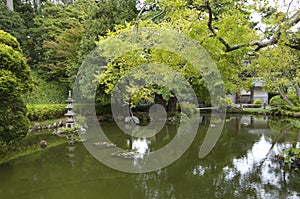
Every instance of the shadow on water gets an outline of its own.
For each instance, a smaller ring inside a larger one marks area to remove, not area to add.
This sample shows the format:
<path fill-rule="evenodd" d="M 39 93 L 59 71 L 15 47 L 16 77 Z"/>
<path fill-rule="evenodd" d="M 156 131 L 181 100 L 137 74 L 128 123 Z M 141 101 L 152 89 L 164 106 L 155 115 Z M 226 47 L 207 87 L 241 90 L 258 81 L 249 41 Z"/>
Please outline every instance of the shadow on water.
<path fill-rule="evenodd" d="M 287 123 L 276 118 L 245 116 L 227 116 L 223 132 L 210 154 L 202 159 L 198 159 L 198 153 L 208 128 L 214 128 L 210 116 L 203 116 L 196 139 L 182 157 L 167 167 L 153 172 L 138 174 L 123 173 L 112 169 L 97 161 L 85 148 L 82 144 L 70 145 L 65 144 L 20 158 L 0 165 L 0 198 L 81 198 L 119 198 L 124 199 L 135 198 L 139 199 L 146 198 L 157 198 L 161 199 L 174 198 L 300 198 L 300 176 L 299 171 L 287 170 L 282 165 L 274 156 L 279 153 L 298 137 L 298 130 L 293 128 L 286 130 Z M 136 146 L 137 140 L 132 139 L 129 135 L 125 135 L 113 123 L 103 123 L 102 128 L 111 141 L 124 149 L 130 149 Z M 154 151 L 169 143 L 176 134 L 177 125 L 165 125 L 162 131 L 142 144 L 145 150 Z"/>

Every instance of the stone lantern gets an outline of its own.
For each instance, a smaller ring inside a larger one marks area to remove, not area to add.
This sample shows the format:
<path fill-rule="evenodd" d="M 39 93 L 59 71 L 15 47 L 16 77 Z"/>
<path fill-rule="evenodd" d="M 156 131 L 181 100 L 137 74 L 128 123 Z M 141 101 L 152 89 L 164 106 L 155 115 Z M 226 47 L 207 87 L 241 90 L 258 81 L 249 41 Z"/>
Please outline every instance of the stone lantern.
<path fill-rule="evenodd" d="M 72 128 L 75 124 L 75 119 L 76 113 L 72 111 L 73 107 L 73 102 L 75 101 L 72 97 L 71 91 L 69 91 L 69 95 L 67 100 L 64 101 L 67 103 L 66 110 L 67 108 L 67 112 L 68 113 L 64 114 L 67 118 L 66 119 L 66 128 Z"/>

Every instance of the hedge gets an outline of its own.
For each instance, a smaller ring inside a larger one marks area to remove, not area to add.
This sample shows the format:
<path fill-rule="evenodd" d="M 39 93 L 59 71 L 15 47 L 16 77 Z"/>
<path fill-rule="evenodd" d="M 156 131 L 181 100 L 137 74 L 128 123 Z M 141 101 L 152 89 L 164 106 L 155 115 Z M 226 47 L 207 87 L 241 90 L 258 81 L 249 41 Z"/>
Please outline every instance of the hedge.
<path fill-rule="evenodd" d="M 49 119 L 53 119 L 61 117 L 63 117 L 66 112 L 66 104 L 30 104 L 26 106 L 27 108 L 27 117 L 32 121 L 39 121 Z"/>

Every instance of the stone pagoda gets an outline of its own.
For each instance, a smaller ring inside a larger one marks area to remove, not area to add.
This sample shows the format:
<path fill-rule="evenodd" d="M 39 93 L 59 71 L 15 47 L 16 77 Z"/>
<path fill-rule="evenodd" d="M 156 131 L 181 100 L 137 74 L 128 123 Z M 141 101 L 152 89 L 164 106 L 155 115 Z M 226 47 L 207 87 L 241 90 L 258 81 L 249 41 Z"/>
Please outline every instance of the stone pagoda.
<path fill-rule="evenodd" d="M 73 102 L 75 101 L 72 97 L 71 91 L 69 91 L 69 95 L 67 100 L 64 101 L 67 103 L 66 110 L 67 108 L 67 112 L 68 113 L 64 114 L 67 118 L 66 119 L 66 128 L 70 128 L 74 127 L 75 123 L 75 119 L 76 113 L 72 111 L 73 107 Z"/>

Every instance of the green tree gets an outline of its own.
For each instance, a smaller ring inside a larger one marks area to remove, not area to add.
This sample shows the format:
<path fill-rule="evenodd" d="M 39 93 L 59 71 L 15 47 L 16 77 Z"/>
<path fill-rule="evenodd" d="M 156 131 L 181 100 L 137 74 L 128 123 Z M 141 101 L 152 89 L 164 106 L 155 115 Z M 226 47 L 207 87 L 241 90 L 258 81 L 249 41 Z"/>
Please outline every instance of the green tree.
<path fill-rule="evenodd" d="M 213 4 L 211 8 L 208 1 L 200 5 L 198 1 L 193 4 L 186 1 L 160 1 L 155 6 L 155 14 L 147 13 L 143 15 L 143 8 L 140 12 L 137 22 L 138 28 L 144 27 L 170 28 L 178 31 L 199 42 L 208 52 L 215 62 L 221 74 L 226 86 L 228 93 L 239 91 L 242 87 L 250 87 L 249 81 L 244 81 L 242 70 L 243 70 L 243 61 L 248 57 L 248 53 L 251 52 L 251 48 L 239 48 L 234 50 L 228 49 L 224 45 L 225 42 L 235 43 L 240 42 L 248 43 L 259 37 L 252 28 L 253 24 L 249 22 L 250 12 L 246 12 L 244 7 L 240 4 L 236 5 L 230 1 L 224 1 L 224 4 Z M 149 58 L 145 62 L 154 63 L 161 63 L 170 66 L 178 71 L 189 81 L 197 95 L 204 99 L 207 105 L 210 104 L 211 99 L 207 88 L 210 86 L 217 86 L 218 82 L 213 85 L 207 85 L 203 78 L 203 74 L 199 74 L 191 65 L 188 60 L 185 60 L 171 53 L 160 51 L 152 51 L 149 48 Z M 134 58 L 126 57 L 120 63 L 109 66 L 105 76 L 100 77 L 100 84 L 104 84 L 108 87 L 105 91 L 109 93 L 110 89 L 123 73 L 136 65 L 138 60 L 143 60 L 138 53 Z M 156 93 L 155 99 L 165 104 L 173 104 L 171 109 L 168 105 L 168 109 L 174 110 L 176 106 L 176 101 L 171 91 L 168 91 L 164 88 L 155 88 L 150 88 Z M 128 25 L 116 29 L 120 32 L 128 29 L 137 27 Z M 145 20 L 138 20 L 142 15 Z M 228 9 L 231 5 L 235 9 Z M 235 35 L 244 35 L 242 38 Z"/>
<path fill-rule="evenodd" d="M 254 42 L 257 46 L 257 52 L 254 57 L 251 69 L 256 79 L 262 80 L 265 84 L 265 88 L 274 93 L 278 93 L 283 100 L 290 106 L 292 107 L 300 103 L 300 87 L 299 55 L 300 45 L 299 41 L 300 35 L 299 28 L 293 27 L 300 22 L 300 11 L 298 7 L 294 12 L 289 11 L 290 7 L 287 8 L 287 11 L 282 11 L 275 7 L 272 8 L 268 7 L 263 7 L 261 11 L 265 17 L 263 21 L 265 25 L 264 37 L 267 38 L 262 42 Z M 296 96 L 297 103 L 287 96 Z"/>
<path fill-rule="evenodd" d="M 26 28 L 25 23 L 23 19 L 20 15 L 19 13 L 9 10 L 5 4 L 1 0 L 0 2 L 0 29 L 4 30 L 9 33 L 15 37 L 20 41 L 24 41 L 26 37 Z"/>
<path fill-rule="evenodd" d="M 287 96 L 288 93 L 293 94 L 297 94 L 298 98 L 297 99 L 300 104 L 300 90 L 299 88 L 300 78 L 299 51 L 291 48 L 285 45 L 277 45 L 272 47 L 267 48 L 260 52 L 260 56 L 254 61 L 253 67 L 255 72 L 259 79 L 263 80 L 265 84 L 265 88 L 271 92 L 276 93 L 276 92 L 291 106 L 296 106 Z"/>
<path fill-rule="evenodd" d="M 30 74 L 30 67 L 26 64 L 26 60 L 22 53 L 20 46 L 16 39 L 9 34 L 1 30 L 0 31 L 0 99 L 0 142 L 4 142 L 8 143 L 14 140 L 20 139 L 26 135 L 28 131 L 30 124 L 28 119 L 26 116 L 26 108 L 21 98 L 21 94 L 25 93 L 32 88 L 32 80 Z"/>
<path fill-rule="evenodd" d="M 11 34 L 15 37 L 16 37 L 20 44 L 21 44 L 22 50 L 27 58 L 27 62 L 33 61 L 33 57 L 35 57 L 34 44 L 33 39 L 31 35 L 30 29 L 33 27 L 34 23 L 33 24 L 33 19 L 36 13 L 33 6 L 28 2 L 24 2 L 20 0 L 15 0 L 13 1 L 14 5 L 14 11 L 9 10 L 3 1 L 0 1 L 0 29 L 1 29 Z"/>
<path fill-rule="evenodd" d="M 293 14 L 280 12 L 278 8 L 267 4 L 262 4 L 258 1 L 253 1 L 252 5 L 244 1 L 237 2 L 226 0 L 219 1 L 207 0 L 186 1 L 182 0 L 176 1 L 165 0 L 155 1 L 148 1 L 150 10 L 145 7 L 141 8 L 140 12 L 137 18 L 138 27 L 156 27 L 169 28 L 177 30 L 199 42 L 207 50 L 217 66 L 225 83 L 227 93 L 239 92 L 242 88 L 247 90 L 252 86 L 253 80 L 253 71 L 245 63 L 246 60 L 254 58 L 265 52 L 261 50 L 274 45 L 288 46 L 296 49 L 299 48 L 299 33 L 294 33 L 289 30 L 300 21 L 299 15 L 299 11 Z M 189 79 L 197 93 L 203 98 L 207 96 L 206 84 L 202 80 L 200 75 L 197 76 L 193 70 L 190 69 L 185 72 L 185 77 Z M 121 73 L 118 70 L 124 71 L 123 67 L 129 67 L 122 62 L 118 64 L 112 64 L 117 67 L 117 72 L 107 72 L 110 76 L 106 77 L 106 85 L 110 88 L 112 87 L 111 82 L 119 78 Z M 262 34 L 257 31 L 257 24 L 251 20 L 251 14 L 255 12 L 266 18 L 265 22 L 267 28 Z M 162 54 L 156 58 L 170 66 L 179 66 L 183 63 L 168 59 L 168 55 Z M 125 26 L 117 31 L 121 32 L 135 26 L 128 27 Z"/>
<path fill-rule="evenodd" d="M 51 80 L 55 80 L 63 82 L 69 82 L 71 87 L 79 67 L 86 56 L 91 50 L 95 48 L 95 43 L 98 39 L 98 35 L 105 35 L 108 30 L 112 30 L 115 24 L 122 23 L 135 17 L 136 10 L 134 4 L 133 5 L 134 0 L 125 1 L 121 0 L 115 1 L 106 1 L 97 3 L 92 0 L 79 0 L 70 5 L 62 4 L 57 4 L 47 3 L 41 6 L 38 14 L 34 20 L 36 26 L 33 30 L 37 45 L 35 50 L 39 53 L 39 65 L 45 72 L 47 78 Z"/>

